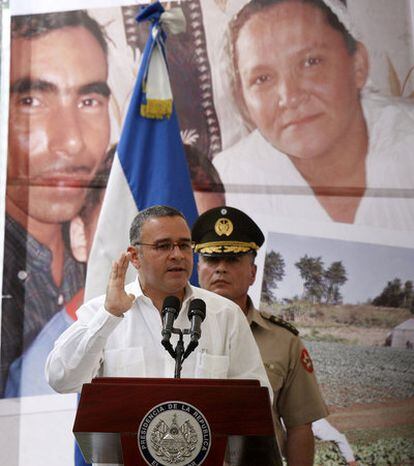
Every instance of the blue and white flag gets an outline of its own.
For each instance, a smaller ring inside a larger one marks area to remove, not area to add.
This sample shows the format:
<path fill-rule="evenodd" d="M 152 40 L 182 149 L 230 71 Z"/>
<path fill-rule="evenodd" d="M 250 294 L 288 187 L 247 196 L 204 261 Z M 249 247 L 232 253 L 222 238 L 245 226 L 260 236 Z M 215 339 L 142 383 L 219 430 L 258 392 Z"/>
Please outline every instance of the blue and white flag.
<path fill-rule="evenodd" d="M 166 36 L 165 27 L 172 33 L 182 32 L 185 21 L 181 10 L 176 9 L 165 12 L 160 3 L 156 2 L 143 9 L 137 17 L 137 21 L 151 21 L 150 33 L 143 55 L 137 79 L 110 174 L 88 264 L 85 296 L 85 300 L 104 293 L 112 263 L 129 245 L 128 233 L 131 222 L 139 210 L 158 204 L 169 205 L 182 211 L 191 227 L 198 215 L 192 189 L 190 175 L 181 138 L 177 117 L 174 108 L 164 48 Z M 75 451 L 75 466 L 87 465 L 77 445 Z M 129 270 L 128 282 L 135 278 L 133 270 Z"/>
<path fill-rule="evenodd" d="M 104 293 L 112 261 L 117 258 L 129 245 L 128 235 L 130 223 L 138 211 L 155 204 L 162 204 L 174 207 L 183 212 L 190 226 L 197 217 L 197 211 L 191 184 L 190 174 L 185 155 L 176 114 L 173 106 L 171 89 L 165 57 L 165 28 L 172 32 L 180 32 L 185 21 L 181 10 L 175 9 L 166 12 L 158 1 L 143 9 L 137 17 L 138 22 L 149 20 L 151 24 L 149 37 L 143 55 L 135 88 L 132 96 L 108 182 L 88 265 L 86 288 L 86 300 Z M 135 278 L 131 269 L 127 280 L 131 281 Z"/>

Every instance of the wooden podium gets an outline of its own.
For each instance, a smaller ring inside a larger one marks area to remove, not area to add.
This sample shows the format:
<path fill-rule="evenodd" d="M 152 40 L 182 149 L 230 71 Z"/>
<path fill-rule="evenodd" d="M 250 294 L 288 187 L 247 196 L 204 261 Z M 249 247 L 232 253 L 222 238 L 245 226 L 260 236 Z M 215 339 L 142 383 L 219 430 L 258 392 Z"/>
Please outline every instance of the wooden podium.
<path fill-rule="evenodd" d="M 122 463 L 126 466 L 140 466 L 148 464 L 167 464 L 162 462 L 149 463 L 142 455 L 138 446 L 138 430 L 141 423 L 154 407 L 167 403 L 184 403 L 196 408 L 204 417 L 210 427 L 211 441 L 207 455 L 202 462 L 203 466 L 222 466 L 229 436 L 241 436 L 246 439 L 245 445 L 250 445 L 243 454 L 245 459 L 239 459 L 234 464 L 269 466 L 282 464 L 275 441 L 268 389 L 260 386 L 260 382 L 253 380 L 187 379 L 112 378 L 102 377 L 84 385 L 82 391 L 73 430 L 77 441 L 86 460 L 95 463 Z M 184 462 L 176 462 L 181 465 L 194 464 Z M 239 441 L 241 437 L 230 437 Z"/>

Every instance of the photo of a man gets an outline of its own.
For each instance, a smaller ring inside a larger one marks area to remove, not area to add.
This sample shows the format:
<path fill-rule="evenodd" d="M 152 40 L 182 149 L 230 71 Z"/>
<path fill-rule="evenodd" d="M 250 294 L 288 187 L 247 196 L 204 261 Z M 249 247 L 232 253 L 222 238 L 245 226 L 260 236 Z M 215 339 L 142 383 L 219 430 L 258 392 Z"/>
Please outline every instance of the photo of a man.
<path fill-rule="evenodd" d="M 73 321 L 75 308 L 74 303 L 80 303 L 83 296 L 88 253 L 77 251 L 79 242 L 72 233 L 80 217 L 86 225 L 95 225 L 88 235 L 91 244 L 97 223 L 88 218 L 87 198 L 99 197 L 98 214 L 109 173 L 121 125 L 132 84 L 131 71 L 139 62 L 147 27 L 139 29 L 134 20 L 138 8 L 134 6 L 131 11 L 126 7 L 14 16 L 12 20 L 12 37 L 10 91 L 10 129 L 6 211 L 6 234 L 4 267 L 0 397 L 26 396 L 47 393 L 42 369 L 44 351 L 39 350 L 39 341 L 53 343 L 50 335 L 58 336 L 67 323 L 67 312 Z M 181 88 L 176 99 L 178 108 L 192 108 L 193 114 L 184 116 L 197 130 L 184 124 L 182 135 L 198 209 L 203 210 L 224 202 L 223 188 L 208 154 L 220 147 L 211 91 L 200 91 L 199 82 L 208 85 L 209 73 L 207 58 L 201 63 L 199 53 L 205 54 L 205 43 L 201 40 L 204 26 L 193 15 L 201 10 L 198 0 L 191 0 L 184 10 L 188 18 L 187 33 L 179 35 L 171 49 L 174 86 Z M 199 36 L 194 54 L 190 54 L 186 63 L 187 73 L 182 73 L 183 64 L 177 58 L 189 36 Z M 204 105 L 196 106 L 183 89 L 180 80 L 184 75 L 192 77 L 186 88 Z M 132 17 L 133 27 L 128 22 Z"/>
<path fill-rule="evenodd" d="M 315 221 L 353 223 L 389 228 L 414 229 L 414 204 L 411 196 L 398 190 L 412 190 L 414 183 L 414 131 L 414 106 L 410 103 L 385 98 L 367 91 L 369 60 L 366 48 L 355 36 L 345 5 L 338 0 L 253 0 L 243 6 L 230 23 L 230 46 L 235 96 L 243 116 L 252 131 L 248 136 L 215 157 L 214 163 L 225 186 L 227 203 L 255 212 L 278 214 L 283 216 L 304 218 Z"/>
<path fill-rule="evenodd" d="M 106 41 L 100 26 L 84 11 L 76 11 L 14 17 L 12 21 L 10 88 L 9 153 L 7 176 L 5 248 L 3 289 L 0 397 L 3 393 L 9 366 L 30 344 L 42 328 L 84 285 L 85 267 L 83 263 L 76 261 L 71 252 L 68 237 L 69 222 L 80 212 L 91 184 L 104 161 L 109 143 L 110 128 L 108 110 L 110 90 L 107 84 L 108 70 Z"/>

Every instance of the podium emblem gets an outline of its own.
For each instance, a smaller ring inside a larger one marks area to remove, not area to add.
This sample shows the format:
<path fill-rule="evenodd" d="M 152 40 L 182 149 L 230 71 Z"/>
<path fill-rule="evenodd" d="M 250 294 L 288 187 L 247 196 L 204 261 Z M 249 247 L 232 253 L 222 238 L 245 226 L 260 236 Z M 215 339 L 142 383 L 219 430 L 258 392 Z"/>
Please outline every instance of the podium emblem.
<path fill-rule="evenodd" d="M 147 463 L 152 466 L 166 466 L 175 465 L 184 466 L 188 465 L 195 466 L 201 465 L 209 452 L 211 441 L 211 433 L 210 428 L 203 414 L 196 408 L 190 404 L 179 401 L 170 401 L 158 405 L 151 409 L 144 417 L 139 427 L 137 436 L 139 449 L 142 456 Z"/>

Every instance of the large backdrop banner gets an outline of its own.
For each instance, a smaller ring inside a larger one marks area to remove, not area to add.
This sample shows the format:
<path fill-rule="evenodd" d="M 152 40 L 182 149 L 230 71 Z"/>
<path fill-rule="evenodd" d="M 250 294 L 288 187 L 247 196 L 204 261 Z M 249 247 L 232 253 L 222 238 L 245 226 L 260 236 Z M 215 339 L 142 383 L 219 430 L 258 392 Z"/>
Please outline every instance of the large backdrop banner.
<path fill-rule="evenodd" d="M 198 213 L 225 203 L 249 213 L 267 235 L 258 257 L 258 276 L 251 295 L 257 307 L 290 320 L 299 330 L 310 353 L 330 412 L 329 421 L 347 435 L 361 464 L 407 464 L 414 461 L 414 4 L 411 0 L 318 0 L 306 2 L 299 15 L 298 3 L 285 0 L 185 0 L 168 2 L 167 8 L 181 6 L 187 23 L 185 32 L 167 37 L 167 57 L 175 107 Z M 111 220 L 99 218 L 109 175 L 148 35 L 148 24 L 137 24 L 135 17 L 144 2 L 115 0 L 40 1 L 14 0 L 1 16 L 3 28 L 1 72 L 10 81 L 8 108 L 2 95 L 1 131 L 0 190 L 1 225 L 4 229 L 1 314 L 0 415 L 0 464 L 15 466 L 73 465 L 73 438 L 71 431 L 76 405 L 76 394 L 58 395 L 48 386 L 44 374 L 44 363 L 55 339 L 77 318 L 75 312 L 84 299 L 87 270 L 89 295 L 104 292 L 109 269 L 88 264 L 97 224 L 114 243 L 98 247 L 109 263 L 120 246 L 118 231 L 131 222 L 121 200 Z M 344 464 L 335 446 L 319 442 L 315 464 Z M 177 174 L 171 169 L 172 183 Z"/>

